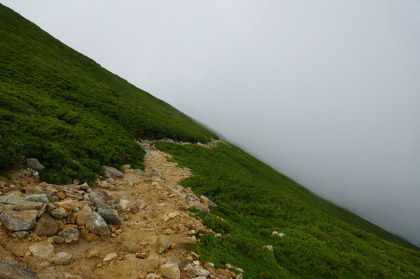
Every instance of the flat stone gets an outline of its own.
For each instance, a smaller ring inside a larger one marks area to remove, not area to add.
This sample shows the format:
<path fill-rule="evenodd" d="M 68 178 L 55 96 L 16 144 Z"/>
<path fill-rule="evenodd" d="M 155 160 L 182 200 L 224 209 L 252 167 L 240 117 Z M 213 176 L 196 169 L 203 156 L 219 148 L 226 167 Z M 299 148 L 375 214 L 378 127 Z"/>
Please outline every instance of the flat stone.
<path fill-rule="evenodd" d="M 35 272 L 25 267 L 15 263 L 4 260 L 0 260 L 0 278 L 9 279 L 36 279 L 38 278 Z"/>
<path fill-rule="evenodd" d="M 24 197 L 25 200 L 33 202 L 37 202 L 48 203 L 48 198 L 46 194 L 31 194 L 33 195 L 28 195 Z"/>
<path fill-rule="evenodd" d="M 117 226 L 121 225 L 121 220 L 117 215 L 115 212 L 110 209 L 106 208 L 99 208 L 98 210 L 98 214 L 104 219 L 107 224 L 109 224 Z"/>
<path fill-rule="evenodd" d="M 56 222 L 48 213 L 44 213 L 40 218 L 36 224 L 34 232 L 36 234 L 39 236 L 52 236 L 56 234 L 58 230 L 58 226 Z"/>
<path fill-rule="evenodd" d="M 28 210 L 26 211 L 6 211 L 0 214 L 0 220 L 6 228 L 7 228 L 12 231 L 23 231 L 31 229 L 35 226 L 36 222 L 37 212 L 36 210 Z"/>
<path fill-rule="evenodd" d="M 36 243 L 29 247 L 30 252 L 36 257 L 39 258 L 45 258 L 49 257 L 54 250 L 54 246 L 46 240 L 45 241 L 39 242 Z"/>
<path fill-rule="evenodd" d="M 86 224 L 86 228 L 88 228 L 90 232 L 94 234 L 103 236 L 111 234 L 110 233 L 110 232 L 105 221 L 98 213 L 94 212 L 93 211 L 91 215 L 88 219 Z"/>
<path fill-rule="evenodd" d="M 71 228 L 67 229 L 63 229 L 63 230 L 59 232 L 58 236 L 64 237 L 63 238 L 65 243 L 74 243 L 78 241 L 79 237 L 79 233 L 78 229 L 74 228 Z"/>
<path fill-rule="evenodd" d="M 60 252 L 52 259 L 52 263 L 56 265 L 61 265 L 65 266 L 69 265 L 74 262 L 74 258 L 72 255 L 65 252 Z"/>

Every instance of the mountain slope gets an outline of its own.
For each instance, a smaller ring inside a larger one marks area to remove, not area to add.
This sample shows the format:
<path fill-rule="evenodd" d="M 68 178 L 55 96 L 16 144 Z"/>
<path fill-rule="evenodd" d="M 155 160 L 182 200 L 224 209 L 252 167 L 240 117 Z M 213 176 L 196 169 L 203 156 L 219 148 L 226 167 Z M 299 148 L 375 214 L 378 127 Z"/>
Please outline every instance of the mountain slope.
<path fill-rule="evenodd" d="M 205 225 L 222 234 L 223 238 L 216 238 L 208 233 L 197 248 L 206 261 L 222 264 L 227 262 L 242 267 L 249 278 L 414 278 L 413 274 L 420 275 L 420 252 L 400 247 L 402 245 L 412 248 L 416 247 L 355 215 L 340 208 L 316 196 L 293 181 L 233 145 L 221 145 L 211 150 L 195 145 L 187 146 L 160 142 L 155 145 L 163 151 L 172 155 L 174 160 L 181 166 L 191 168 L 193 176 L 183 181 L 182 186 L 192 188 L 195 193 L 208 197 L 219 206 L 211 212 L 229 222 L 225 223 L 215 216 L 198 213 L 204 220 Z M 274 254 L 261 247 L 272 244 Z M 284 233 L 284 237 L 272 236 L 273 231 Z M 379 238 L 381 237 L 399 244 L 395 244 Z"/>
<path fill-rule="evenodd" d="M 50 181 L 65 182 L 70 178 L 78 178 L 84 181 L 92 181 L 102 164 L 117 166 L 128 163 L 141 168 L 144 151 L 134 143 L 134 138 L 161 138 L 168 137 L 184 141 L 205 142 L 216 135 L 166 103 L 139 89 L 101 67 L 97 63 L 68 47 L 8 8 L 0 5 L 0 156 L 0 168 L 20 165 L 23 156 L 38 158 L 46 167 L 40 176 Z"/>
<path fill-rule="evenodd" d="M 118 167 L 127 163 L 138 168 L 143 168 L 144 150 L 134 142 L 134 138 L 160 139 L 166 137 L 179 141 L 206 142 L 216 135 L 176 109 L 107 71 L 90 59 L 66 46 L 11 10 L 0 4 L 0 169 L 21 166 L 24 157 L 37 157 L 46 168 L 39 173 L 43 179 L 53 182 L 65 182 L 72 178 L 78 178 L 83 181 L 93 181 L 103 164 Z M 184 186 L 206 195 L 220 205 L 209 215 L 197 212 L 211 228 L 223 235 L 221 239 L 205 233 L 197 248 L 203 258 L 219 264 L 228 262 L 244 268 L 246 278 L 414 278 L 411 274 L 420 275 L 420 252 L 398 246 L 415 247 L 411 244 L 352 214 L 312 194 L 308 190 L 232 145 L 222 145 L 210 150 L 197 145 L 181 145 L 166 143 L 157 143 L 158 148 L 173 155 L 178 164 L 191 168 L 194 176 L 183 181 Z M 273 245 L 273 253 L 263 249 L 264 245 Z M 284 237 L 272 236 L 273 231 L 284 233 Z"/>

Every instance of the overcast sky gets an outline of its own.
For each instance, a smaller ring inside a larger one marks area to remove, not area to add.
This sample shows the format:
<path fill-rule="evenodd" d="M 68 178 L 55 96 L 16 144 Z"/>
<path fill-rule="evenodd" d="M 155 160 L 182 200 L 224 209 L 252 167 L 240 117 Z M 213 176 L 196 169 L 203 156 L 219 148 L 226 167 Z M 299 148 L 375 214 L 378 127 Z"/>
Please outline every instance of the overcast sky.
<path fill-rule="evenodd" d="M 420 1 L 416 0 L 349 0 L 345 1 L 317 0 L 280 1 L 216 0 L 207 1 L 187 0 L 120 1 L 94 0 L 0 0 L 4 4 L 10 7 L 71 47 L 92 58 L 104 67 L 213 128 L 251 153 L 318 194 L 415 243 L 420 244 L 420 14 Z"/>

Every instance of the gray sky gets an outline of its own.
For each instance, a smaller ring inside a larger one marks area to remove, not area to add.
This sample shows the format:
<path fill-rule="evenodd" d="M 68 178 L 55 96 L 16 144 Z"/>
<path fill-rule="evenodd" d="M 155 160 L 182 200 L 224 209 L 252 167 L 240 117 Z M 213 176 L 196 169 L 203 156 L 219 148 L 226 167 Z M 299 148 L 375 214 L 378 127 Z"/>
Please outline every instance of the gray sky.
<path fill-rule="evenodd" d="M 10 7 L 68 45 L 90 57 L 108 69 L 213 128 L 261 159 L 320 195 L 341 205 L 377 224 L 420 245 L 420 132 L 418 123 L 420 119 L 420 2 L 416 0 L 353 0 L 343 1 L 319 0 L 279 1 L 217 0 L 207 1 L 185 0 L 174 1 L 40 0 L 0 0 L 4 4 Z"/>

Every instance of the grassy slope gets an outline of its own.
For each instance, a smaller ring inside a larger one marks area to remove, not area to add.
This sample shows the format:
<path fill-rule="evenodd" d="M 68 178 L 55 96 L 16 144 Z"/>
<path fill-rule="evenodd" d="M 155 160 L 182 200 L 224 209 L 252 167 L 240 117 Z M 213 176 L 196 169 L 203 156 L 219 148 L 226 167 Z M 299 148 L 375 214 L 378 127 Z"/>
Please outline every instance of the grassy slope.
<path fill-rule="evenodd" d="M 93 179 L 101 164 L 118 166 L 127 162 L 141 168 L 144 152 L 133 141 L 133 137 L 154 138 L 169 137 L 173 139 L 204 142 L 215 135 L 172 107 L 102 68 L 93 61 L 64 45 L 6 7 L 0 5 L 0 169 L 20 165 L 23 156 L 35 156 L 47 167 L 42 176 L 52 181 L 64 181 L 71 177 L 78 177 L 84 180 Z M 350 278 L 376 277 L 381 278 L 412 278 L 409 272 L 420 274 L 419 252 L 402 248 L 363 231 L 365 230 L 410 248 L 410 244 L 363 220 L 315 196 L 289 179 L 235 147 L 221 147 L 211 151 L 195 146 L 180 146 L 161 144 L 162 148 L 173 154 L 179 162 L 192 168 L 195 174 L 194 178 L 186 180 L 184 184 L 212 198 L 219 204 L 219 208 L 213 212 L 230 221 L 226 223 L 211 216 L 204 216 L 206 223 L 225 235 L 222 240 L 206 235 L 200 250 L 206 258 L 217 263 L 225 261 L 244 267 L 248 278 L 278 278 L 282 276 L 309 278 L 341 277 Z M 273 229 L 286 233 L 286 237 L 274 239 L 270 236 Z M 267 244 L 274 244 L 274 255 L 260 248 Z"/>
<path fill-rule="evenodd" d="M 104 69 L 92 60 L 71 49 L 16 13 L 0 4 L 0 169 L 17 166 L 22 162 L 23 156 L 38 158 L 47 168 L 41 174 L 44 179 L 56 182 L 65 182 L 71 177 L 91 181 L 100 170 L 101 163 L 118 167 L 123 164 L 130 163 L 136 167 L 142 167 L 144 151 L 134 143 L 134 138 L 161 138 L 166 137 L 187 141 L 208 141 L 214 134 L 168 104 L 135 87 L 126 81 Z"/>
<path fill-rule="evenodd" d="M 399 244 L 414 248 L 411 244 L 344 210 L 314 195 L 288 178 L 234 146 L 219 145 L 216 149 L 210 150 L 197 146 L 183 146 L 158 142 L 157 147 L 174 156 L 174 160 L 182 166 L 191 167 L 194 176 L 183 181 L 183 185 L 209 197 L 220 206 L 211 212 L 229 221 L 226 223 L 212 216 L 201 215 L 209 226 L 223 235 L 223 239 L 217 239 L 208 234 L 198 249 L 205 260 L 221 263 L 226 262 L 243 267 L 246 271 L 247 278 L 319 278 L 414 278 L 409 272 L 420 276 L 420 252 L 402 247 L 377 237 L 377 235 Z M 272 231 L 284 232 L 286 236 L 282 238 L 271 238 Z M 264 245 L 274 245 L 274 255 L 260 248 Z"/>

